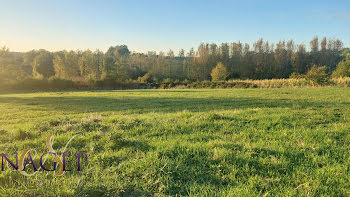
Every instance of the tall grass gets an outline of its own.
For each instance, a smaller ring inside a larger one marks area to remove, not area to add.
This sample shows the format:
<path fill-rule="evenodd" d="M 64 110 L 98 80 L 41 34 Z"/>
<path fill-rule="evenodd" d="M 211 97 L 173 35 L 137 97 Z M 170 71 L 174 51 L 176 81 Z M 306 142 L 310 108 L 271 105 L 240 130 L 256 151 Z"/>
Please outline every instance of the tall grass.
<path fill-rule="evenodd" d="M 350 87 L 350 77 L 345 77 L 343 78 L 335 78 L 331 80 L 335 85 L 336 83 L 336 86 L 341 87 Z"/>
<path fill-rule="evenodd" d="M 309 80 L 305 79 L 265 79 L 263 80 L 242 80 L 242 81 L 246 83 L 253 84 L 257 87 L 260 88 L 286 88 L 305 87 L 310 87 L 321 86 L 317 84 L 316 84 Z M 240 80 L 236 80 L 239 81 L 241 81 Z"/>
<path fill-rule="evenodd" d="M 331 87 L 331 86 L 338 87 L 350 87 L 350 76 L 345 78 L 336 78 L 330 79 L 329 83 L 323 84 L 317 84 L 310 80 L 302 78 L 298 79 L 274 79 L 252 80 L 231 80 L 224 82 L 208 82 L 210 81 L 196 82 L 185 85 L 181 84 L 180 87 L 191 88 L 294 88 L 317 87 L 324 87 L 322 86 Z"/>
<path fill-rule="evenodd" d="M 295 79 L 274 79 L 252 80 L 240 80 L 218 81 L 215 82 L 211 81 L 196 81 L 190 82 L 186 80 L 184 81 L 174 80 L 168 79 L 158 83 L 141 83 L 137 81 L 119 82 L 110 79 L 88 82 L 65 80 L 56 78 L 44 79 L 25 79 L 25 80 L 10 84 L 0 82 L 0 90 L 63 90 L 67 89 L 74 90 L 100 90 L 123 89 L 171 89 L 169 88 L 184 89 L 188 88 L 192 89 L 211 88 L 219 88 L 293 88 L 316 87 L 321 87 L 325 86 L 330 87 L 350 87 L 350 77 L 346 77 L 344 78 L 336 78 L 330 79 L 326 84 L 318 84 L 308 79 L 303 78 Z"/>

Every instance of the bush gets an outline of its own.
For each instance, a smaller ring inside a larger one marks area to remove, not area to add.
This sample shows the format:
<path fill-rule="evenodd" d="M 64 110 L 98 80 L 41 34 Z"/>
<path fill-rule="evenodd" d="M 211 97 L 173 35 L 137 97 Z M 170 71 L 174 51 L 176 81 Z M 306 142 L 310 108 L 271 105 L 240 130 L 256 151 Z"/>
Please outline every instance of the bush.
<path fill-rule="evenodd" d="M 50 88 L 53 89 L 66 89 L 73 88 L 75 87 L 75 83 L 73 81 L 69 80 L 62 79 L 54 77 L 50 77 L 52 78 L 49 78 L 48 83 Z"/>
<path fill-rule="evenodd" d="M 184 86 L 185 85 L 186 85 L 191 83 L 192 82 L 187 79 L 186 79 L 182 82 Z"/>
<path fill-rule="evenodd" d="M 258 86 L 255 84 L 246 82 L 237 80 L 237 81 L 220 82 L 202 81 L 197 81 L 186 85 L 187 88 L 255 88 Z"/>
<path fill-rule="evenodd" d="M 147 88 L 147 84 L 143 83 L 135 82 L 132 81 L 128 82 L 119 82 L 115 80 L 110 78 L 110 79 L 99 80 L 94 83 L 93 88 L 102 89 L 142 89 Z"/>
<path fill-rule="evenodd" d="M 317 66 L 315 65 L 307 72 L 306 77 L 306 78 L 316 84 L 322 85 L 325 84 L 329 83 L 329 80 L 330 76 L 328 72 L 327 71 L 327 67 L 325 66 Z"/>
<path fill-rule="evenodd" d="M 292 79 L 301 79 L 305 78 L 305 75 L 295 72 L 293 72 L 290 76 L 289 78 Z"/>
<path fill-rule="evenodd" d="M 14 84 L 8 89 L 21 90 L 55 90 L 70 89 L 77 88 L 77 86 L 74 82 L 70 80 L 66 80 L 53 77 L 52 77 L 48 79 L 32 79 L 34 78 L 29 79 L 25 79 Z"/>
<path fill-rule="evenodd" d="M 169 78 L 165 78 L 167 79 L 164 79 L 160 85 L 160 88 L 164 89 L 169 88 L 175 87 L 175 84 L 173 80 Z"/>
<path fill-rule="evenodd" d="M 38 79 L 25 79 L 21 81 L 20 81 L 15 84 L 14 84 L 12 88 L 16 90 L 34 90 L 49 89 L 48 81 L 45 79 L 40 80 Z"/>
<path fill-rule="evenodd" d="M 226 67 L 225 67 L 220 61 L 217 65 L 211 72 L 212 81 L 223 81 L 227 78 L 228 74 Z"/>
<path fill-rule="evenodd" d="M 152 75 L 150 73 L 146 73 L 143 77 L 139 77 L 138 81 L 139 81 L 143 83 L 152 83 L 153 82 Z"/>
<path fill-rule="evenodd" d="M 332 77 L 335 78 L 350 77 L 350 59 L 348 60 L 342 61 L 338 63 L 336 70 L 332 73 Z"/>
<path fill-rule="evenodd" d="M 338 87 L 350 87 L 350 77 L 344 77 L 342 78 L 334 78 L 331 80 L 334 85 Z"/>
<path fill-rule="evenodd" d="M 113 88 L 116 83 L 117 83 L 114 79 L 110 78 L 105 78 L 107 79 L 99 80 L 95 81 L 94 86 L 94 87 L 109 88 Z"/>

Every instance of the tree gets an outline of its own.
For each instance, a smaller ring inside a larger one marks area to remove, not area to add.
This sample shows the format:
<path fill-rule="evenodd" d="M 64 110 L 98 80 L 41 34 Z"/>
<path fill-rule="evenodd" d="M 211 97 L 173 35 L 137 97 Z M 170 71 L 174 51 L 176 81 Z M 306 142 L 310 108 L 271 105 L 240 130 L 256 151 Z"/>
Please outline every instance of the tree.
<path fill-rule="evenodd" d="M 304 45 L 298 45 L 297 48 L 298 48 L 296 52 L 292 54 L 292 56 L 291 58 L 293 71 L 297 73 L 302 74 L 306 73 L 307 69 L 307 64 L 306 59 L 307 61 L 307 56 L 306 52 L 305 47 Z"/>
<path fill-rule="evenodd" d="M 140 79 L 137 79 L 141 82 L 146 83 L 152 83 L 153 81 L 152 77 L 150 73 L 147 73 L 143 76 L 138 78 Z"/>
<path fill-rule="evenodd" d="M 349 77 L 350 77 L 350 61 L 341 61 L 343 62 L 339 62 L 336 69 L 332 74 L 333 79 L 334 78 Z"/>
<path fill-rule="evenodd" d="M 346 60 L 346 59 L 350 59 L 350 48 L 347 48 L 343 49 L 341 56 L 342 58 Z"/>
<path fill-rule="evenodd" d="M 185 57 L 185 53 L 184 49 L 180 49 L 179 54 L 178 52 L 178 56 L 180 59 L 184 59 Z"/>
<path fill-rule="evenodd" d="M 242 58 L 241 62 L 242 64 L 239 75 L 240 75 L 241 78 L 248 78 L 253 79 L 255 74 L 255 66 L 256 66 L 254 58 L 255 53 L 254 52 L 249 50 L 250 48 L 249 44 L 245 43 L 243 48 L 242 51 Z"/>
<path fill-rule="evenodd" d="M 310 52 L 312 64 L 314 64 L 318 65 L 319 63 L 319 43 L 318 38 L 317 36 L 313 38 L 310 42 L 310 44 L 311 52 Z"/>
<path fill-rule="evenodd" d="M 219 58 L 221 62 L 225 65 L 229 65 L 230 61 L 230 53 L 229 48 L 230 48 L 228 44 L 229 43 L 222 43 L 219 50 L 220 54 L 220 58 Z"/>
<path fill-rule="evenodd" d="M 196 55 L 193 59 L 195 61 L 191 64 L 190 71 L 190 75 L 192 79 L 197 80 L 208 80 L 210 76 L 210 73 L 212 69 L 216 64 L 216 62 L 212 61 L 215 59 L 213 58 L 216 54 L 216 45 L 212 44 L 209 48 L 209 44 L 205 43 L 201 43 L 198 48 Z"/>
<path fill-rule="evenodd" d="M 119 46 L 111 47 L 110 47 L 106 53 L 107 56 L 115 56 L 113 57 L 127 56 L 131 53 L 130 52 L 127 46 L 125 45 L 117 45 Z"/>
<path fill-rule="evenodd" d="M 231 75 L 233 77 L 240 77 L 244 75 L 244 69 L 242 68 L 243 62 L 242 63 L 243 57 L 243 48 L 241 43 L 239 42 L 237 43 L 232 43 L 229 51 L 230 51 L 231 54 L 228 56 L 232 57 L 230 58 L 230 62 L 227 66 L 228 71 Z"/>
<path fill-rule="evenodd" d="M 343 43 L 338 39 L 329 39 L 327 45 L 327 49 L 328 53 L 326 63 L 327 61 L 327 65 L 330 69 L 331 70 L 335 70 L 336 67 L 338 63 L 342 60 L 342 56 L 341 53 L 343 49 Z"/>
<path fill-rule="evenodd" d="M 80 76 L 80 72 L 78 64 L 79 58 L 76 52 L 72 51 L 68 52 L 69 51 L 63 51 L 55 54 L 53 62 L 54 62 L 54 64 L 55 76 L 59 78 L 66 79 L 73 79 Z"/>
<path fill-rule="evenodd" d="M 128 63 L 126 58 L 121 58 L 117 61 L 115 62 L 115 66 L 113 72 L 114 79 L 121 82 L 126 80 L 129 79 L 130 79 L 130 71 Z"/>
<path fill-rule="evenodd" d="M 289 73 L 288 57 L 287 55 L 286 44 L 284 40 L 283 41 L 279 41 L 275 50 L 274 54 L 274 58 L 275 66 L 274 73 L 277 78 L 282 78 L 291 73 Z"/>
<path fill-rule="evenodd" d="M 103 79 L 112 78 L 112 71 L 114 68 L 114 60 L 112 56 L 109 56 L 105 55 L 105 57 L 104 57 L 101 70 L 102 74 L 101 78 Z"/>
<path fill-rule="evenodd" d="M 329 80 L 329 73 L 327 71 L 327 67 L 325 66 L 319 66 L 315 65 L 307 72 L 306 77 L 306 78 L 317 84 L 326 84 Z"/>
<path fill-rule="evenodd" d="M 14 83 L 21 80 L 31 77 L 32 77 L 31 72 L 31 67 L 24 66 L 23 63 L 23 53 L 16 52 L 12 52 L 6 47 L 0 47 L 0 80 L 4 83 Z"/>
<path fill-rule="evenodd" d="M 342 56 L 344 59 L 340 62 L 338 64 L 336 70 L 332 73 L 332 77 L 336 78 L 345 77 L 350 77 L 350 51 L 349 49 L 345 49 L 342 54 Z"/>
<path fill-rule="evenodd" d="M 54 75 L 55 74 L 53 64 L 53 57 L 52 53 L 49 52 L 44 50 L 40 50 L 42 51 L 39 51 L 39 55 L 34 58 L 33 65 L 33 76 L 36 77 L 41 77 L 48 78 Z"/>
<path fill-rule="evenodd" d="M 89 50 L 85 51 L 84 51 L 79 59 L 78 63 L 80 71 L 81 76 L 82 76 L 87 79 L 87 78 L 95 80 L 100 79 L 102 66 L 102 56 L 99 51 L 94 52 L 94 53 Z"/>
<path fill-rule="evenodd" d="M 23 61 L 22 65 L 23 69 L 28 75 L 33 76 L 33 65 L 35 57 L 39 55 L 39 51 L 35 50 L 33 50 L 26 52 L 23 56 Z"/>
<path fill-rule="evenodd" d="M 261 38 L 253 44 L 254 50 L 253 59 L 254 57 L 254 64 L 253 66 L 255 70 L 254 77 L 254 78 L 259 79 L 273 78 L 273 69 L 274 59 L 273 55 L 274 55 L 273 51 L 273 47 L 268 42 L 264 42 L 262 38 Z M 279 68 L 276 70 L 280 70 Z"/>
<path fill-rule="evenodd" d="M 211 72 L 212 81 L 221 81 L 225 80 L 228 75 L 228 73 L 226 68 L 220 61 L 217 65 Z"/>
<path fill-rule="evenodd" d="M 211 73 L 220 61 L 225 66 L 227 74 L 226 78 L 255 79 L 286 78 L 292 73 L 305 74 L 314 65 L 323 65 L 327 67 L 327 71 L 334 72 L 333 77 L 348 76 L 346 59 L 349 55 L 349 51 L 343 51 L 343 45 L 340 40 L 327 38 L 319 39 L 315 36 L 310 42 L 310 51 L 303 45 L 294 45 L 294 41 L 281 41 L 275 44 L 259 39 L 251 48 L 248 44 L 239 42 L 215 44 L 216 43 L 201 43 L 196 50 L 192 49 L 186 54 L 184 50 L 180 50 L 177 57 L 171 49 L 168 53 L 158 53 L 154 52 L 142 53 L 131 52 L 126 45 L 112 46 L 104 53 L 100 51 L 62 51 L 53 53 L 43 50 L 33 50 L 25 53 L 11 52 L 6 48 L 0 48 L 0 80 L 12 83 L 26 78 L 35 76 L 50 77 L 54 73 L 56 77 L 72 80 L 84 80 L 89 79 L 98 80 L 107 78 L 120 81 L 135 80 L 149 73 L 155 81 L 164 79 L 201 81 L 211 79 Z M 342 50 L 346 55 L 341 56 Z"/>

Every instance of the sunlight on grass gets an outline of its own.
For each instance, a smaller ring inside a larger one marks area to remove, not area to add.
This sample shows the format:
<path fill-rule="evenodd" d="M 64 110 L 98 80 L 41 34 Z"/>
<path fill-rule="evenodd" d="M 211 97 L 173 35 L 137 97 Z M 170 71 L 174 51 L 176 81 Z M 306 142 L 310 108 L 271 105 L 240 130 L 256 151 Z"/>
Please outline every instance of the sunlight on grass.
<path fill-rule="evenodd" d="M 51 195 L 58 193 L 62 195 L 93 196 L 111 195 L 140 196 L 166 195 L 215 196 L 243 196 L 247 195 L 288 196 L 300 195 L 305 196 L 348 196 L 350 190 L 349 186 L 350 176 L 349 170 L 350 92 L 348 88 L 300 88 L 298 89 L 235 89 L 213 90 L 146 90 L 75 92 L 56 92 L 0 94 L 0 150 L 6 153 L 20 152 L 29 147 L 34 147 L 40 152 L 47 151 L 44 142 L 47 135 L 51 134 L 55 136 L 54 147 L 62 147 L 74 134 L 82 134 L 79 138 L 74 139 L 68 148 L 70 152 L 86 152 L 90 158 L 81 172 L 68 172 L 59 180 L 71 180 L 74 184 L 14 186 L 9 187 L 9 176 L 12 180 L 23 181 L 27 179 L 15 172 L 0 172 L 0 187 L 3 195 L 24 195 L 45 193 Z M 39 181 L 55 178 L 48 172 L 42 172 L 29 179 Z"/>

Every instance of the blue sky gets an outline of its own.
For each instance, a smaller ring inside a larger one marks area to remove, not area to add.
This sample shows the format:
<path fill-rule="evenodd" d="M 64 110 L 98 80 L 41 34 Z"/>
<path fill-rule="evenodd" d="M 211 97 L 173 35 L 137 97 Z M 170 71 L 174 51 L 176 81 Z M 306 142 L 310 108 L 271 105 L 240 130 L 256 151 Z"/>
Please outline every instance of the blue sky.
<path fill-rule="evenodd" d="M 307 44 L 315 35 L 321 37 L 340 38 L 346 46 L 350 46 L 350 0 L 333 1 L 317 0 L 292 1 L 254 0 L 231 1 L 221 0 L 214 1 L 204 0 L 140 0 L 136 1 L 78 0 L 35 0 L 31 1 L 23 0 L 1 0 L 0 5 L 0 46 L 6 45 L 13 51 L 25 51 L 42 48 L 54 51 L 65 49 L 72 50 L 98 49 L 105 51 L 112 45 L 127 44 L 132 51 L 144 52 L 149 51 L 167 51 L 172 48 L 175 52 L 182 48 L 187 51 L 192 47 L 196 47 L 202 42 L 218 43 L 225 42 L 243 42 L 252 43 L 260 38 L 277 43 L 280 39 L 292 39 L 297 43 Z"/>

